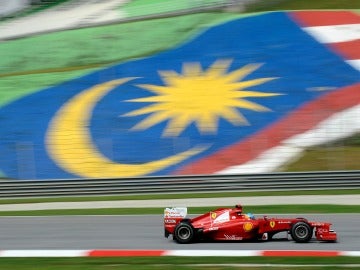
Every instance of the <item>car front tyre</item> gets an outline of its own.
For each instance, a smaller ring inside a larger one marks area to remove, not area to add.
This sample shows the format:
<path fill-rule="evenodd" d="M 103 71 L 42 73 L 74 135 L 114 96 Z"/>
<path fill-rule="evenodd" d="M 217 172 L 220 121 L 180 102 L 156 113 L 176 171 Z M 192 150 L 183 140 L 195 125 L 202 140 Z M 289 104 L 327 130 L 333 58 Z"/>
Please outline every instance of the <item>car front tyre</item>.
<path fill-rule="evenodd" d="M 313 231 L 309 224 L 303 221 L 298 221 L 291 227 L 291 231 L 290 232 L 293 239 L 295 241 L 299 243 L 302 243 L 309 242 L 312 237 Z"/>

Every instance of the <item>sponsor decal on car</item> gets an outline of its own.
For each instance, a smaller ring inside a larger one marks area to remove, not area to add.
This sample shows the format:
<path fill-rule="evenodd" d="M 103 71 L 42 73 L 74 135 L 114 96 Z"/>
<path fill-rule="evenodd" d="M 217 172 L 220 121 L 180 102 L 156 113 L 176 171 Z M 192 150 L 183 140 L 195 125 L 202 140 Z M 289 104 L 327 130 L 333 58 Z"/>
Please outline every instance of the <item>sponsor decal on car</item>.
<path fill-rule="evenodd" d="M 277 221 L 277 223 L 282 224 L 288 224 L 292 222 L 290 221 L 283 221 L 279 220 L 281 221 Z"/>
<path fill-rule="evenodd" d="M 230 221 L 230 216 L 229 211 L 227 211 L 217 216 L 215 212 L 215 216 L 216 218 L 212 220 L 214 224 L 222 223 Z M 213 214 L 212 217 L 213 218 Z"/>
<path fill-rule="evenodd" d="M 330 231 L 328 229 L 324 228 L 317 228 L 317 232 L 320 233 L 327 233 Z"/>
<path fill-rule="evenodd" d="M 244 231 L 246 231 L 247 232 L 252 230 L 253 226 L 254 225 L 250 222 L 245 222 L 247 223 L 244 223 L 243 227 Z"/>
<path fill-rule="evenodd" d="M 312 222 L 312 226 L 317 227 L 318 227 L 326 225 L 322 222 Z"/>
<path fill-rule="evenodd" d="M 232 235 L 224 234 L 224 238 L 228 240 L 242 240 L 243 238 L 244 237 L 235 236 L 237 235 Z"/>
<path fill-rule="evenodd" d="M 172 219 L 165 219 L 164 222 L 167 223 L 176 223 L 176 220 Z"/>
<path fill-rule="evenodd" d="M 171 208 L 166 208 L 164 211 L 164 217 L 167 218 L 182 218 L 186 217 L 187 213 L 187 208 L 185 207 L 175 207 Z"/>

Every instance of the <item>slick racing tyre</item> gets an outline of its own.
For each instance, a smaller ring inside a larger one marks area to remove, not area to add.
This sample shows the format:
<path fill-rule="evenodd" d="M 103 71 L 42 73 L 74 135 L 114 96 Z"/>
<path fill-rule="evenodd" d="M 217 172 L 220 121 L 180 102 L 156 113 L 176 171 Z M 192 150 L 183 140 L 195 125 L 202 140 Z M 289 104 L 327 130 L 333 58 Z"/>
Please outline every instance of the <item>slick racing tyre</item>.
<path fill-rule="evenodd" d="M 293 239 L 295 241 L 299 243 L 302 243 L 309 242 L 312 237 L 313 231 L 309 224 L 303 221 L 298 221 L 291 227 L 291 231 L 290 232 Z"/>
<path fill-rule="evenodd" d="M 191 224 L 183 222 L 180 222 L 175 228 L 174 234 L 174 238 L 176 241 L 177 242 L 183 244 L 190 243 L 193 241 L 194 237 L 194 229 Z"/>

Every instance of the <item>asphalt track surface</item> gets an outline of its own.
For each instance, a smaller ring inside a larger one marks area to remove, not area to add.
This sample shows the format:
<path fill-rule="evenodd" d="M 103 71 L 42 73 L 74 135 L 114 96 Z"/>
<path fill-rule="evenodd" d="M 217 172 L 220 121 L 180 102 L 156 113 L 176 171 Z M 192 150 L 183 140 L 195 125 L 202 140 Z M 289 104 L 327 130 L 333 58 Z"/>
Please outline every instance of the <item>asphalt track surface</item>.
<path fill-rule="evenodd" d="M 162 215 L 126 216 L 52 216 L 22 217 L 0 217 L 0 250 L 21 249 L 93 249 L 130 249 L 193 250 L 307 250 L 325 250 L 360 251 L 360 214 L 327 214 L 315 215 L 311 214 L 293 215 L 272 215 L 268 217 L 297 217 L 302 216 L 314 221 L 328 221 L 333 223 L 333 229 L 338 232 L 339 240 L 335 243 L 318 242 L 313 239 L 310 243 L 300 244 L 286 238 L 285 232 L 279 236 L 285 238 L 269 242 L 226 242 L 198 243 L 183 245 L 175 243 L 171 237 L 164 239 L 163 232 Z"/>

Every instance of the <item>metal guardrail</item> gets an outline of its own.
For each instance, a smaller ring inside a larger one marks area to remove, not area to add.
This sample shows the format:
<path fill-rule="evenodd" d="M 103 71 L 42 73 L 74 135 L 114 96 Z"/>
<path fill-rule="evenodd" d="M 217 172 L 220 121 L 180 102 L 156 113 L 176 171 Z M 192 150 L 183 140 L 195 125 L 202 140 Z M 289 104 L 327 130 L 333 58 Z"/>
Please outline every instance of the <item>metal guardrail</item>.
<path fill-rule="evenodd" d="M 155 177 L 132 178 L 116 179 L 83 179 L 43 181 L 24 180 L 0 181 L 0 198 L 60 197 L 63 196 L 89 196 L 112 195 L 162 194 L 179 193 L 226 192 L 264 191 L 305 190 L 356 189 L 360 188 L 360 171 L 336 171 L 332 172 L 313 172 L 291 173 L 279 173 L 248 175 L 219 175 L 197 176 L 177 176 Z"/>

